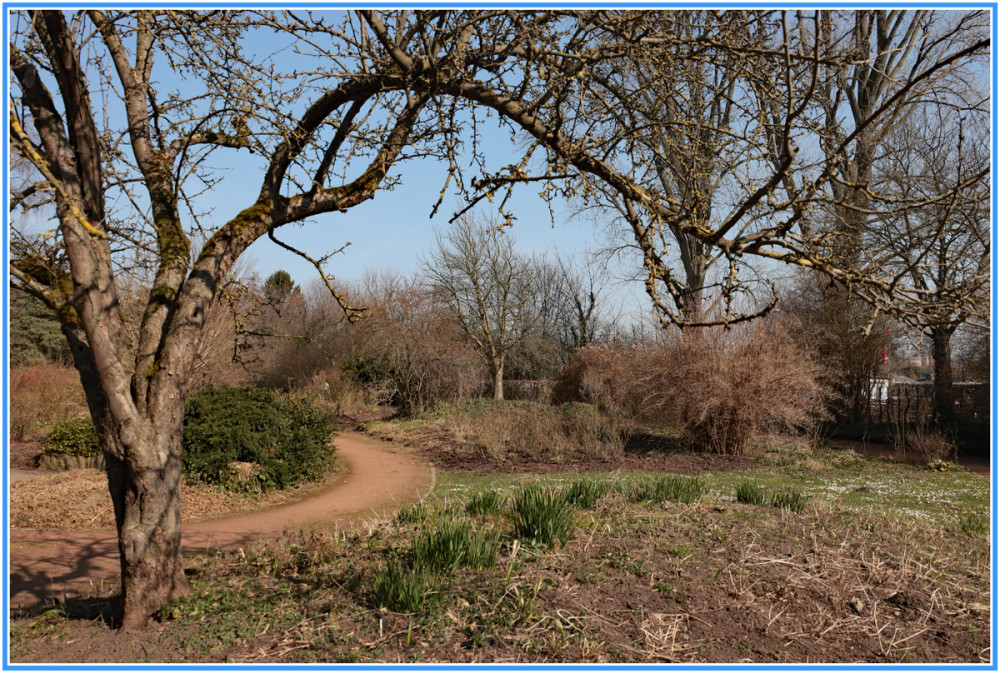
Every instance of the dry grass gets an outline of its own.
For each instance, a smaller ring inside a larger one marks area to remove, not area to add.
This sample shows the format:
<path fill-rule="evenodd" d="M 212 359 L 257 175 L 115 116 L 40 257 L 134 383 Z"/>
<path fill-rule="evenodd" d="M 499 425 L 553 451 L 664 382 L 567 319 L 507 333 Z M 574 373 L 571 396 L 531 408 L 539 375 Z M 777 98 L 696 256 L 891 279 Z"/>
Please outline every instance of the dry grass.
<path fill-rule="evenodd" d="M 10 380 L 10 431 L 12 440 L 19 441 L 40 437 L 55 423 L 87 414 L 83 390 L 76 370 L 66 365 L 46 363 L 22 367 L 12 368 Z"/>
<path fill-rule="evenodd" d="M 71 470 L 15 483 L 10 487 L 10 524 L 16 528 L 90 529 L 106 529 L 115 527 L 114 517 L 105 473 L 94 469 Z M 195 521 L 275 506 L 301 497 L 315 490 L 317 484 L 308 484 L 295 488 L 270 493 L 265 497 L 254 498 L 230 494 L 208 486 L 183 484 L 181 494 L 183 521 Z"/>
<path fill-rule="evenodd" d="M 573 403 L 556 406 L 518 401 L 519 402 L 487 403 L 458 407 L 447 417 L 446 422 L 455 440 L 470 446 L 477 456 L 487 458 L 499 464 L 515 454 L 539 462 L 559 464 L 583 460 L 613 460 L 622 456 L 631 426 L 619 418 L 602 413 L 590 404 Z"/>

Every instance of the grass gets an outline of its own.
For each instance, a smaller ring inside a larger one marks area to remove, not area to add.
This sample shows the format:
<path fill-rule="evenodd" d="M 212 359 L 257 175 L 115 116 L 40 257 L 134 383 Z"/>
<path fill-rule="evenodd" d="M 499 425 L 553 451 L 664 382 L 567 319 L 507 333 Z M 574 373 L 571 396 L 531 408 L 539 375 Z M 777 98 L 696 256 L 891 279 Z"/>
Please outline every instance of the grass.
<path fill-rule="evenodd" d="M 741 481 L 736 483 L 736 498 L 737 502 L 753 505 L 761 505 L 765 503 L 766 499 L 764 489 L 755 481 Z"/>
<path fill-rule="evenodd" d="M 429 598 L 439 593 L 434 575 L 425 567 L 408 568 L 399 560 L 389 560 L 386 565 L 375 572 L 371 595 L 371 605 L 376 608 L 385 608 L 394 612 L 414 613 L 423 609 Z"/>
<path fill-rule="evenodd" d="M 514 497 L 513 510 L 516 535 L 527 540 L 534 545 L 552 548 L 557 539 L 564 547 L 576 528 L 575 514 L 571 505 L 561 491 L 548 486 L 531 483 L 524 486 Z"/>
<path fill-rule="evenodd" d="M 476 476 L 443 472 L 431 497 L 387 520 L 374 520 L 351 531 L 297 534 L 199 562 L 192 572 L 192 594 L 164 608 L 160 625 L 136 656 L 154 661 L 303 662 L 712 662 L 740 660 L 785 663 L 832 656 L 837 660 L 892 662 L 938 661 L 976 663 L 989 656 L 989 480 L 961 471 L 940 472 L 817 451 L 785 456 L 789 464 L 690 476 L 629 472 L 577 474 Z M 76 641 L 77 618 L 54 610 L 43 617 L 11 623 L 12 657 L 29 659 L 39 643 Z M 755 485 L 765 500 L 753 504 L 733 498 L 743 484 Z M 792 517 L 766 506 L 776 497 L 793 512 L 797 501 L 810 504 Z M 924 620 L 932 618 L 947 638 L 923 638 Z M 101 625 L 80 625 L 100 637 Z M 722 623 L 718 606 L 732 606 Z"/>

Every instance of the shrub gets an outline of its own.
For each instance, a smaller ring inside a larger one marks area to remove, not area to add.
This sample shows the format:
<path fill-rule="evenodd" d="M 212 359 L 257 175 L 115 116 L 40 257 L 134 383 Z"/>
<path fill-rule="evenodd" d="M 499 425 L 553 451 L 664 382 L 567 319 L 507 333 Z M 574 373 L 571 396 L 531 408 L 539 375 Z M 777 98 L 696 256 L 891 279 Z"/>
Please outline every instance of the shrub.
<path fill-rule="evenodd" d="M 76 417 L 87 412 L 84 395 L 78 372 L 70 366 L 51 363 L 44 363 L 31 366 L 12 368 L 10 374 L 10 436 L 13 441 L 22 441 L 30 438 L 48 426 Z"/>
<path fill-rule="evenodd" d="M 761 505 L 765 503 L 765 497 L 764 490 L 758 483 L 749 481 L 742 481 L 736 484 L 736 498 L 738 502 L 754 505 Z"/>
<path fill-rule="evenodd" d="M 501 463 L 514 454 L 528 460 L 546 463 L 562 463 L 581 460 L 613 460 L 621 457 L 630 429 L 629 424 L 621 418 L 602 413 L 592 405 L 581 403 L 571 403 L 558 406 L 521 401 L 489 402 L 477 404 L 466 404 L 452 414 L 448 421 L 454 436 L 464 438 L 479 456 Z"/>
<path fill-rule="evenodd" d="M 359 304 L 367 307 L 366 319 L 351 328 L 354 345 L 352 357 L 344 367 L 364 385 L 392 391 L 392 400 L 406 413 L 421 413 L 442 402 L 480 393 L 485 379 L 485 368 L 482 358 L 477 355 L 452 317 L 435 300 L 419 277 L 385 273 L 366 275 L 351 297 Z"/>
<path fill-rule="evenodd" d="M 371 596 L 372 606 L 378 609 L 384 608 L 394 612 L 412 613 L 421 610 L 429 597 L 437 592 L 438 588 L 432 574 L 423 569 L 408 569 L 399 561 L 389 560 L 384 567 L 376 571 Z"/>
<path fill-rule="evenodd" d="M 241 489 L 252 487 L 261 492 L 276 488 L 281 489 L 322 476 L 331 466 L 334 449 L 327 444 L 333 429 L 323 413 L 304 399 L 280 395 L 263 389 L 228 387 L 209 387 L 188 396 L 185 413 L 182 462 L 187 479 L 225 485 L 232 483 L 230 465 L 234 463 L 252 463 L 260 467 L 256 473 L 246 475 Z"/>
<path fill-rule="evenodd" d="M 648 410 L 662 419 L 679 427 L 697 448 L 715 453 L 739 455 L 745 452 L 752 437 L 763 432 L 802 432 L 810 430 L 822 416 L 825 405 L 825 389 L 820 380 L 821 369 L 805 350 L 792 340 L 781 325 L 773 321 L 732 327 L 727 331 L 705 329 L 679 336 L 658 349 L 656 360 L 652 367 L 654 375 L 638 381 L 640 386 L 650 387 L 644 395 L 641 391 L 636 396 L 649 400 Z"/>
<path fill-rule="evenodd" d="M 944 461 L 956 453 L 955 446 L 941 433 L 931 429 L 924 424 L 919 423 L 914 427 L 907 427 L 904 421 L 897 424 L 894 442 L 896 451 L 908 458 L 927 464 L 937 461 Z"/>
<path fill-rule="evenodd" d="M 44 442 L 44 454 L 52 456 L 63 455 L 68 456 L 91 457 L 101 456 L 102 452 L 99 446 L 97 434 L 92 421 L 89 417 L 84 417 L 66 421 L 56 424 Z"/>
<path fill-rule="evenodd" d="M 533 483 L 525 485 L 516 495 L 514 501 L 515 532 L 519 537 L 529 540 L 535 545 L 543 545 L 553 548 L 557 538 L 564 547 L 572 535 L 576 524 L 573 509 L 561 493 L 549 487 Z"/>
<path fill-rule="evenodd" d="M 575 352 L 557 379 L 553 389 L 553 401 L 558 404 L 573 402 L 581 402 L 594 405 L 604 412 L 629 413 L 635 411 L 633 381 L 642 360 L 647 354 L 644 349 L 616 343 L 584 346 Z"/>

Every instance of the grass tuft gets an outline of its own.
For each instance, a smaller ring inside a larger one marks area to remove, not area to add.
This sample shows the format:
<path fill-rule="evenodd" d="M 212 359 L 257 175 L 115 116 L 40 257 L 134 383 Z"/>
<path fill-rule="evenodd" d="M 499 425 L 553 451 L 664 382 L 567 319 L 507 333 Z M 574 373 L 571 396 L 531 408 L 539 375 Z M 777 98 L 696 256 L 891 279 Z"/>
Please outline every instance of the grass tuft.
<path fill-rule="evenodd" d="M 499 513 L 504 506 L 506 498 L 498 491 L 492 490 L 476 493 L 470 500 L 466 506 L 466 513 L 475 516 L 486 516 Z"/>
<path fill-rule="evenodd" d="M 589 479 L 581 479 L 572 483 L 564 492 L 567 502 L 581 509 L 592 509 L 598 501 L 606 495 L 611 489 L 611 485 L 608 481 Z"/>
<path fill-rule="evenodd" d="M 626 486 L 622 492 L 627 497 L 636 502 L 661 503 L 667 501 L 683 503 L 692 503 L 698 501 L 706 491 L 706 482 L 703 478 L 678 475 L 667 475 L 659 478 L 648 479 Z"/>
<path fill-rule="evenodd" d="M 754 481 L 741 481 L 736 484 L 736 496 L 737 502 L 753 505 L 763 505 L 766 499 L 763 487 L 758 483 Z"/>
<path fill-rule="evenodd" d="M 417 503 L 409 507 L 398 510 L 396 518 L 398 522 L 406 524 L 418 524 L 422 523 L 428 518 L 429 514 L 427 507 L 422 503 Z"/>
<path fill-rule="evenodd" d="M 786 509 L 799 514 L 803 513 L 810 497 L 799 491 L 791 489 L 787 489 L 773 493 L 770 500 L 770 506 L 777 508 Z"/>
<path fill-rule="evenodd" d="M 973 537 L 984 537 L 988 536 L 990 528 L 990 517 L 979 512 L 968 512 L 960 517 L 959 522 L 959 529 L 966 535 Z"/>
<path fill-rule="evenodd" d="M 394 612 L 413 613 L 420 611 L 427 602 L 428 598 L 436 594 L 438 590 L 433 575 L 423 568 L 408 569 L 398 560 L 389 560 L 386 565 L 375 572 L 374 581 L 371 593 L 371 601 L 373 606 L 378 609 L 384 608 Z"/>
<path fill-rule="evenodd" d="M 572 535 L 576 525 L 574 511 L 564 495 L 559 491 L 533 482 L 522 487 L 515 497 L 513 507 L 516 534 L 520 537 L 529 540 L 535 545 L 553 547 L 557 538 L 564 547 Z"/>

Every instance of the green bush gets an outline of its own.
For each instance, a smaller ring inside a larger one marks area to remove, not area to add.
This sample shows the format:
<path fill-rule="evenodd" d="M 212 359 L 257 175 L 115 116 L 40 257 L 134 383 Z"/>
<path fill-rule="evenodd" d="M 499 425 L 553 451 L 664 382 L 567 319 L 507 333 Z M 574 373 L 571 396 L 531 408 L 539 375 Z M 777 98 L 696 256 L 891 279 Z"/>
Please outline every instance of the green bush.
<path fill-rule="evenodd" d="M 89 417 L 84 417 L 65 421 L 56 424 L 44 443 L 44 454 L 52 456 L 60 455 L 91 457 L 101 456 L 102 452 L 99 446 L 97 434 L 92 421 Z"/>
<path fill-rule="evenodd" d="M 562 493 L 549 487 L 543 487 L 535 482 L 524 486 L 514 498 L 515 531 L 518 536 L 529 540 L 532 544 L 553 547 L 557 538 L 564 547 L 571 537 L 576 525 L 573 507 L 568 502 Z"/>
<path fill-rule="evenodd" d="M 278 394 L 263 389 L 231 387 L 209 387 L 188 396 L 185 411 L 182 463 L 187 479 L 264 492 L 273 489 L 283 489 L 324 475 L 331 467 L 334 451 L 328 442 L 333 429 L 325 415 L 306 400 Z M 230 467 L 234 463 L 248 463 L 258 466 L 243 478 L 239 484 L 234 484 Z"/>

